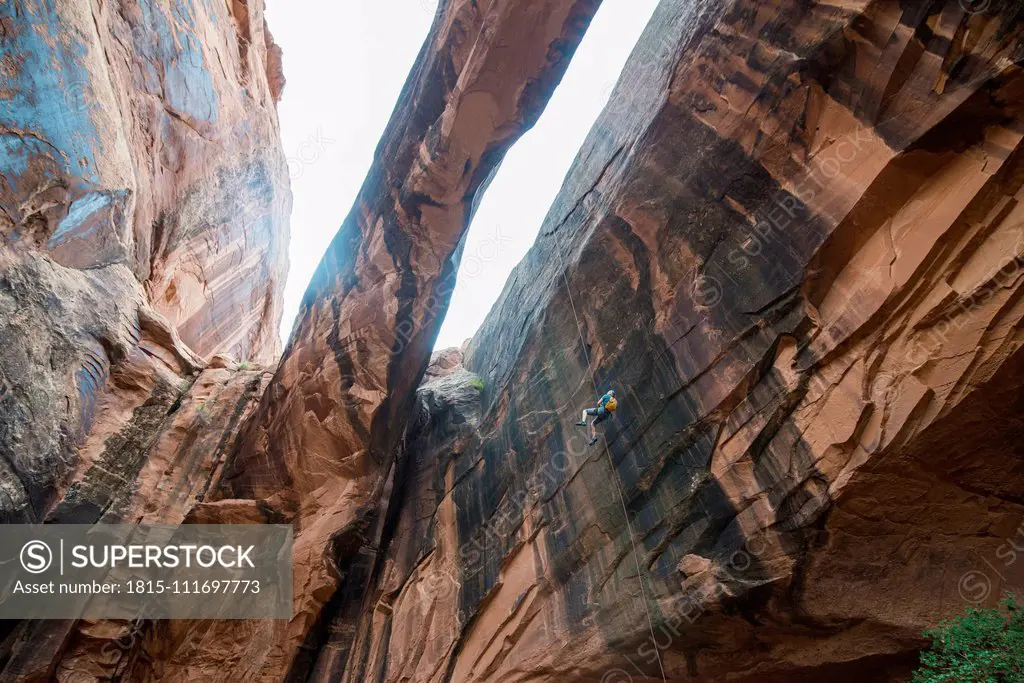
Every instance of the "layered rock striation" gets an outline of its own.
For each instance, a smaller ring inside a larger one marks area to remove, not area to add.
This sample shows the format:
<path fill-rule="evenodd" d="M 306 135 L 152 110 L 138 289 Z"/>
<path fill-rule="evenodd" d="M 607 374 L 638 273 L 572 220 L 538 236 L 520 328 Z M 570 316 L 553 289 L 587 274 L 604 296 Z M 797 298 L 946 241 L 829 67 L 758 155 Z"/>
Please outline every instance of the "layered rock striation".
<path fill-rule="evenodd" d="M 396 455 L 455 282 L 464 236 L 479 198 L 509 148 L 536 121 L 558 83 L 600 0 L 505 0 L 489 3 L 454 0 L 442 4 L 375 154 L 373 165 L 350 213 L 321 262 L 304 297 L 292 337 L 256 415 L 244 428 L 214 497 L 226 509 L 268 510 L 295 525 L 295 615 L 291 623 L 198 624 L 169 633 L 173 650 L 193 653 L 169 663 L 160 675 L 179 680 L 208 674 L 255 680 L 303 679 L 315 672 L 330 678 L 343 667 L 348 618 L 340 609 L 348 592 L 359 592 L 366 565 L 373 563 L 376 531 L 383 521 L 396 467 Z M 246 634 L 245 657 L 219 643 L 237 641 L 240 630 Z"/>
<path fill-rule="evenodd" d="M 243 422 L 271 376 L 254 363 L 277 361 L 291 196 L 275 107 L 282 85 L 280 54 L 264 24 L 262 0 L 216 3 L 191 1 L 87 2 L 76 0 L 22 0 L 0 4 L 0 461 L 0 523 L 180 522 L 207 494 Z M 0 664 L 2 680 L 108 680 L 117 673 L 116 663 L 101 666 L 92 648 L 102 633 L 115 634 L 124 625 L 42 622 L 3 625 Z"/>
<path fill-rule="evenodd" d="M 463 369 L 423 384 L 404 452 L 404 466 L 366 591 L 350 597 L 353 635 L 342 681 L 741 681 L 900 680 L 914 666 L 922 628 L 991 598 L 1023 578 L 1006 551 L 1024 517 L 1021 422 L 1024 225 L 1024 94 L 1022 8 L 1007 2 L 973 13 L 961 3 L 698 3 L 663 1 L 553 205 L 537 240 L 468 349 Z M 609 387 L 619 391 L 619 409 L 594 448 L 574 422 Z"/>
<path fill-rule="evenodd" d="M 279 352 L 280 294 L 286 269 L 287 218 L 290 207 L 287 170 L 278 134 L 275 101 L 279 53 L 264 31 L 262 1 L 214 5 L 181 0 L 101 3 L 28 0 L 0 6 L 4 42 L 0 46 L 0 241 L 0 333 L 5 351 L 0 373 L 5 405 L 0 417 L 0 449 L 5 471 L 0 516 L 4 521 L 39 521 L 75 465 L 75 451 L 105 417 L 96 411 L 112 374 L 139 346 L 147 320 L 156 320 L 200 358 L 219 352 L 271 363 Z"/>
<path fill-rule="evenodd" d="M 284 82 L 259 2 L 71 3 L 30 1 L 0 8 L 4 34 L 0 281 L 0 513 L 7 522 L 293 523 L 295 530 L 295 614 L 291 622 L 27 622 L 3 627 L 2 680 L 500 682 L 901 680 L 914 667 L 921 629 L 1024 579 L 1012 545 L 1024 519 L 1021 410 L 1024 235 L 1024 8 L 1013 2 L 863 0 L 845 3 L 663 0 L 541 228 L 539 237 L 477 335 L 462 349 L 430 354 L 454 284 L 465 228 L 505 152 L 538 118 L 597 8 L 598 0 L 442 2 L 356 203 L 311 282 L 290 342 L 274 374 L 235 359 L 274 358 L 288 198 L 273 106 Z M 619 409 L 593 447 L 575 421 L 609 387 L 619 392 Z"/>

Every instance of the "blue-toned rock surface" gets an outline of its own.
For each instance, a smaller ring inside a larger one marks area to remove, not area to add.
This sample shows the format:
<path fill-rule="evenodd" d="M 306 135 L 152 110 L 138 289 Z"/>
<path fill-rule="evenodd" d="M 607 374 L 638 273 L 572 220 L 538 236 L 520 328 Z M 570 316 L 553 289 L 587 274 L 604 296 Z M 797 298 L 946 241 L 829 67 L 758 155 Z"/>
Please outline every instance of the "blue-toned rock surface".
<path fill-rule="evenodd" d="M 4 521 L 291 522 L 295 528 L 295 613 L 291 621 L 0 624 L 2 681 L 326 681 L 392 683 L 801 683 L 905 680 L 915 664 L 923 628 L 1024 584 L 1019 552 L 1024 516 L 1024 6 L 1008 1 L 663 0 L 522 264 L 478 333 L 463 349 L 431 354 L 473 212 L 508 147 L 538 118 L 599 4 L 598 0 L 443 0 L 359 196 L 310 285 L 291 342 L 274 375 L 211 353 L 267 354 L 283 192 L 272 107 L 281 87 L 279 53 L 267 42 L 258 1 L 37 2 L 1 5 L 4 83 L 33 82 L 29 91 L 6 87 L 0 264 L 0 510 Z M 608 387 L 618 391 L 618 410 L 593 447 L 576 420 Z"/>
<path fill-rule="evenodd" d="M 272 362 L 279 352 L 280 302 L 287 265 L 288 172 L 279 138 L 275 104 L 281 93 L 280 53 L 264 27 L 262 3 L 167 0 L 112 2 L 69 0 L 20 0 L 0 4 L 0 338 L 3 344 L 0 373 L 6 392 L 0 408 L 0 458 L 6 471 L 0 514 L 3 521 L 40 519 L 75 477 L 88 435 L 115 418 L 96 409 L 113 390 L 109 379 L 140 344 L 146 320 L 156 320 L 169 357 L 230 353 L 237 357 Z M 180 364 L 170 360 L 167 369 L 182 376 L 202 366 L 202 361 Z"/>
<path fill-rule="evenodd" d="M 193 502 L 201 499 L 244 413 L 261 393 L 262 372 L 203 368 L 214 353 L 272 364 L 280 351 L 278 332 L 286 268 L 290 195 L 287 166 L 279 137 L 276 107 L 282 89 L 281 56 L 264 24 L 262 2 L 195 0 L 17 0 L 0 6 L 0 522 L 72 522 L 123 521 L 153 515 L 179 522 Z M 48 680 L 56 676 L 62 656 L 76 667 L 110 641 L 95 641 L 96 629 L 71 622 L 28 622 L 2 625 L 2 680 Z"/>

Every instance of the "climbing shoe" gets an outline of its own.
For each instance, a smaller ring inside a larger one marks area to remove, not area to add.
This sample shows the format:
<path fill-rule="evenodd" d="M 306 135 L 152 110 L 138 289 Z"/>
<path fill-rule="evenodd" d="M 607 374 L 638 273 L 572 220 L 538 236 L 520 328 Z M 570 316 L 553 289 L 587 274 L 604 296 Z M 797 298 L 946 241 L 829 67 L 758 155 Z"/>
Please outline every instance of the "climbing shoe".
<path fill-rule="evenodd" d="M 576 423 L 575 422 L 576 426 L 583 426 L 583 427 L 587 426 L 587 425 L 586 421 L 580 421 Z"/>
<path fill-rule="evenodd" d="M 589 443 L 591 446 L 597 443 L 599 437 L 595 435 Z"/>

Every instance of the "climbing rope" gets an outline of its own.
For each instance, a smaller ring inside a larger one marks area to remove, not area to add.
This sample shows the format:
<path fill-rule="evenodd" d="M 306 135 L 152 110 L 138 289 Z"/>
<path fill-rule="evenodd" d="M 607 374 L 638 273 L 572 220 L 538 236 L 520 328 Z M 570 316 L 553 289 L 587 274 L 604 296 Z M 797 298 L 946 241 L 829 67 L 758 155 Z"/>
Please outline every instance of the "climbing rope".
<path fill-rule="evenodd" d="M 629 518 L 624 496 L 609 448 L 606 436 L 602 431 L 601 435 L 611 472 L 611 477 L 615 484 L 631 543 L 643 604 L 663 683 L 668 683 L 657 642 L 652 618 L 645 590 L 642 570 L 634 532 Z M 587 364 L 587 372 L 592 382 L 597 396 L 601 393 L 594 376 L 585 339 L 583 335 L 581 323 L 576 310 L 567 277 L 565 265 L 561 255 L 561 250 L 556 246 L 555 250 L 559 259 L 563 281 L 564 282 Z"/>

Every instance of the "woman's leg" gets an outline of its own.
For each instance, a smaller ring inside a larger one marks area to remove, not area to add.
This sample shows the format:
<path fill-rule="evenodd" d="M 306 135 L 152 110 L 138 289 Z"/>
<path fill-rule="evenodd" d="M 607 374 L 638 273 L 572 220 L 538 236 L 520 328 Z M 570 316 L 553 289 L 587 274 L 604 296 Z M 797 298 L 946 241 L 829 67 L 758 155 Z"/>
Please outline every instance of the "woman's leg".
<path fill-rule="evenodd" d="M 594 414 L 596 414 L 595 420 L 589 425 L 589 429 L 591 437 L 591 444 L 595 443 L 597 440 L 596 426 L 609 418 L 609 413 L 602 409 L 594 409 Z"/>

